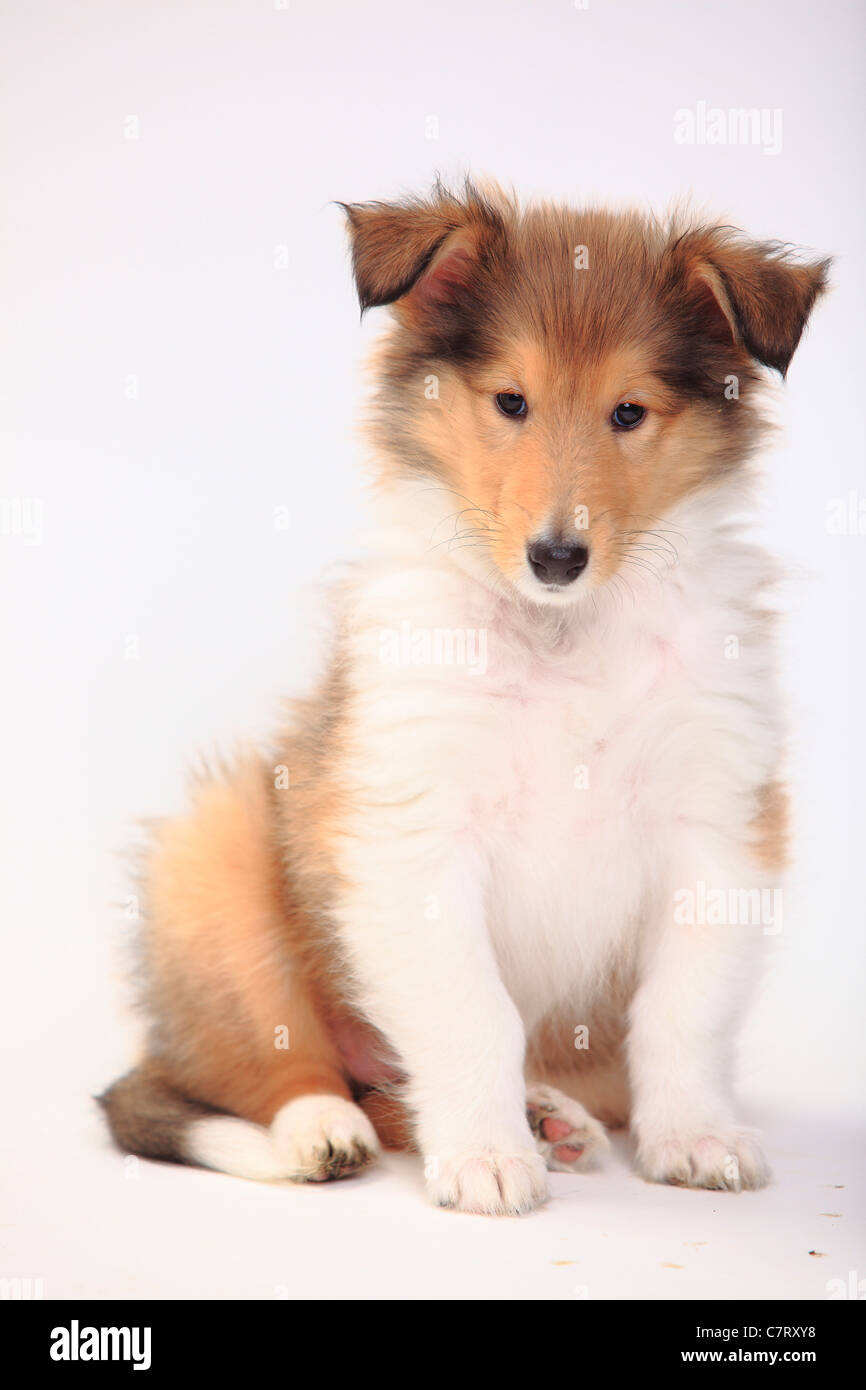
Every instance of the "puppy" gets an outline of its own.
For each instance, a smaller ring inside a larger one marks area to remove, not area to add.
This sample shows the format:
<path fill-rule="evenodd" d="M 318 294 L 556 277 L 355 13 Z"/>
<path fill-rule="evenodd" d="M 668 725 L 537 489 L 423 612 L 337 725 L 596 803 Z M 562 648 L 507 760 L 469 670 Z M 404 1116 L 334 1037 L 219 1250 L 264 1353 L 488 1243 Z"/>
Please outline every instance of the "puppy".
<path fill-rule="evenodd" d="M 337 599 L 331 667 L 315 695 L 297 704 L 270 757 L 248 755 L 198 784 L 189 816 L 158 828 L 144 867 L 141 996 L 151 1026 L 144 1060 L 99 1099 L 123 1150 L 265 1180 L 320 1181 L 364 1169 L 383 1144 L 420 1150 L 432 1202 L 470 1212 L 523 1214 L 545 1199 L 548 1169 L 577 1171 L 606 1145 L 604 1125 L 632 1125 L 640 1174 L 653 1181 L 735 1190 L 763 1185 L 769 1173 L 755 1138 L 736 1123 L 729 1071 L 735 1032 L 767 935 L 778 929 L 786 814 L 767 558 L 740 533 L 751 495 L 750 459 L 762 439 L 762 367 L 785 374 L 829 265 L 801 262 L 776 244 L 754 244 L 727 227 L 542 205 L 523 209 L 504 194 L 470 185 L 458 197 L 437 186 L 429 199 L 345 206 L 361 309 L 389 305 L 392 323 L 376 357 L 377 390 L 368 429 L 375 466 L 374 535 Z"/>

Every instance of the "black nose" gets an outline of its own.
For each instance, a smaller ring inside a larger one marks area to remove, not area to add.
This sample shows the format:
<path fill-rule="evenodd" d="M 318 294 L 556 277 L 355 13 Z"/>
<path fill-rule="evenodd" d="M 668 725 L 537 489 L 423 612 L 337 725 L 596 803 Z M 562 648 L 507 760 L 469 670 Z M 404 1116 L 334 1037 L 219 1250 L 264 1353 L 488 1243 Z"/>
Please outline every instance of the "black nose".
<path fill-rule="evenodd" d="M 527 553 L 530 565 L 537 578 L 546 585 L 564 585 L 572 583 L 587 565 L 589 556 L 588 548 L 580 544 L 554 544 L 541 541 L 530 543 L 527 549 Z"/>

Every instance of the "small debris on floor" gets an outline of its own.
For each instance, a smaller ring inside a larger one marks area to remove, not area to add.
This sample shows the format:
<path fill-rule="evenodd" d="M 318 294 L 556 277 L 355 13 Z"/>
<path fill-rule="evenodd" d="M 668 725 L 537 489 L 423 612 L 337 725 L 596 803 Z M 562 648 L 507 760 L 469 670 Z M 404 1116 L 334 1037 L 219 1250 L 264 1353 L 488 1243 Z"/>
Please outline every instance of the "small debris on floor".
<path fill-rule="evenodd" d="M 827 1252 L 823 1252 L 812 1249 L 807 1253 L 813 1257 L 826 1257 Z"/>

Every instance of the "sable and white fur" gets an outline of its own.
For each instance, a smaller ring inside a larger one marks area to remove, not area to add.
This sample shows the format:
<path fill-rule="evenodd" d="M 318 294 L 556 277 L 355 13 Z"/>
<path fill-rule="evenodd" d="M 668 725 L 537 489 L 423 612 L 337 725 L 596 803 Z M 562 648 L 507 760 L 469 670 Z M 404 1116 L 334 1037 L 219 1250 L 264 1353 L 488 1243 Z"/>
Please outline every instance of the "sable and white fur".
<path fill-rule="evenodd" d="M 768 1170 L 755 1138 L 736 1121 L 729 1071 L 739 1019 L 758 971 L 767 922 L 684 922 L 674 908 L 684 893 L 778 889 L 785 856 L 780 722 L 766 590 L 774 575 L 764 554 L 743 537 L 752 484 L 745 465 L 760 437 L 760 362 L 784 372 L 827 271 L 719 228 L 546 207 L 525 212 L 501 194 L 468 188 L 464 196 L 348 207 L 361 305 L 393 304 L 395 324 L 380 354 L 372 437 L 377 469 L 365 555 L 337 596 L 334 659 L 318 693 L 298 705 L 269 758 L 250 755 L 198 785 L 190 817 L 161 827 L 144 870 L 148 917 L 142 940 L 144 1003 L 152 1023 L 146 1058 L 101 1099 L 121 1147 L 262 1179 L 320 1180 L 363 1169 L 383 1142 L 420 1149 L 432 1201 L 474 1212 L 524 1213 L 546 1197 L 546 1168 L 578 1170 L 607 1144 L 602 1123 L 632 1125 L 640 1173 L 652 1180 L 731 1189 L 761 1186 Z M 546 588 L 526 557 L 534 537 L 564 537 L 578 512 L 590 562 L 574 584 Z M 647 420 L 626 438 L 609 425 L 617 400 L 646 400 Z M 497 415 L 494 396 L 523 392 L 530 410 L 524 423 Z M 589 269 L 575 270 L 571 250 L 588 245 Z M 289 1048 L 273 1045 L 279 1027 L 289 1029 Z"/>

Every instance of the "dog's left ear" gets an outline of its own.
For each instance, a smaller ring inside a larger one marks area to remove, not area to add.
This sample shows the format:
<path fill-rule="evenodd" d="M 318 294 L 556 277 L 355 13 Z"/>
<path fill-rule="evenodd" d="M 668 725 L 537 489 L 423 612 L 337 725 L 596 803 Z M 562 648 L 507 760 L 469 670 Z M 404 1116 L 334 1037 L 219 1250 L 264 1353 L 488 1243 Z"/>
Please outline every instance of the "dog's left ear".
<path fill-rule="evenodd" d="M 826 288 L 831 258 L 811 263 L 796 261 L 790 249 L 776 243 L 752 243 L 727 227 L 689 232 L 675 242 L 670 250 L 685 279 L 692 311 L 704 315 L 711 336 L 732 338 L 760 362 L 785 376 L 815 301 Z"/>

